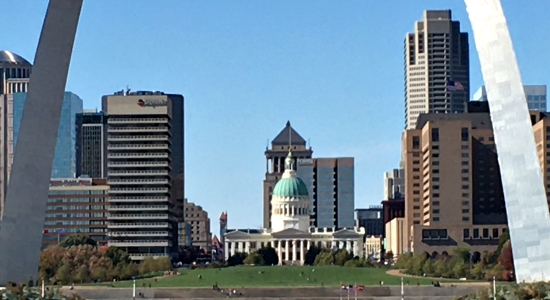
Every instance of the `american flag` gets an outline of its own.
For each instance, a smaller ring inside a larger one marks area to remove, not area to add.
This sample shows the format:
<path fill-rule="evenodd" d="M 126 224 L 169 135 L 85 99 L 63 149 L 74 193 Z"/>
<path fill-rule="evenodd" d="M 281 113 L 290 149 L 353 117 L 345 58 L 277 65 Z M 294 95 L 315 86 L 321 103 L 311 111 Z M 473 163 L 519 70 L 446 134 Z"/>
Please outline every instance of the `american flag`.
<path fill-rule="evenodd" d="M 460 82 L 456 81 L 450 81 L 452 80 L 448 81 L 447 86 L 448 91 L 464 91 L 464 87 L 463 86 Z"/>

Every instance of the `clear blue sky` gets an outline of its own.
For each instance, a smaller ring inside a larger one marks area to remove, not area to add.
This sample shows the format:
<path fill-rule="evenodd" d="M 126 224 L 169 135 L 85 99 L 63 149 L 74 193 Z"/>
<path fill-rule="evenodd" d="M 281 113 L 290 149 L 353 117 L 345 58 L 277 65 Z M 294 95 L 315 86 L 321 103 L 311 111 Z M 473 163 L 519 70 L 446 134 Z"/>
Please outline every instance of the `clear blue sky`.
<path fill-rule="evenodd" d="M 400 158 L 400 139 L 403 128 L 403 39 L 426 9 L 452 9 L 454 19 L 461 21 L 463 31 L 472 32 L 462 0 L 397 0 L 377 1 L 279 0 L 275 1 L 173 0 L 85 0 L 73 56 L 67 88 L 82 97 L 87 108 L 100 107 L 100 97 L 127 86 L 135 90 L 156 90 L 184 94 L 186 98 L 186 194 L 190 201 L 200 204 L 210 213 L 213 233 L 218 234 L 218 219 L 221 211 L 228 210 L 230 228 L 259 227 L 261 223 L 262 186 L 265 170 L 264 150 L 268 139 L 273 139 L 289 120 L 303 137 L 310 140 L 315 156 L 352 156 L 356 158 L 355 203 L 357 208 L 381 203 L 383 190 L 382 173 L 398 166 Z M 549 84 L 550 78 L 548 0 L 503 0 L 525 84 Z M 0 25 L 0 49 L 13 51 L 33 61 L 47 0 L 1 0 Z M 483 84 L 472 35 L 470 35 L 471 63 L 471 84 L 474 89 Z"/>

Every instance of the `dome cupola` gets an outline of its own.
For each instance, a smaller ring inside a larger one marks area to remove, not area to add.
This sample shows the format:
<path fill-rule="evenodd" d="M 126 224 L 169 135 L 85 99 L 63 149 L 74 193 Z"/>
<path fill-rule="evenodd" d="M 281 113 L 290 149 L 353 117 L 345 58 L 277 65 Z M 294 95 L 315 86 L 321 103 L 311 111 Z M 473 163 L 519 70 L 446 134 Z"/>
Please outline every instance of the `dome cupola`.
<path fill-rule="evenodd" d="M 280 179 L 275 186 L 273 192 L 273 196 L 276 196 L 286 198 L 297 198 L 302 196 L 309 197 L 308 189 L 305 183 L 301 179 L 297 177 L 296 172 L 294 169 L 294 159 L 290 150 L 285 162 L 285 171 Z"/>

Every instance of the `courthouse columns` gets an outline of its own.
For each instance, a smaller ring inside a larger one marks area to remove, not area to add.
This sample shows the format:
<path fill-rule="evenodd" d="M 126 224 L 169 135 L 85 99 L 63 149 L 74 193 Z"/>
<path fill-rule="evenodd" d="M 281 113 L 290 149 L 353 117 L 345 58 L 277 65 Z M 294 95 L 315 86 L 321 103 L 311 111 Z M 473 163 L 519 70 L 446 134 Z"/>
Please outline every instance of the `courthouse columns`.
<path fill-rule="evenodd" d="M 247 253 L 247 255 L 250 251 L 250 241 L 246 241 L 248 242 L 245 242 L 245 253 Z"/>
<path fill-rule="evenodd" d="M 311 240 L 307 240 L 307 249 L 308 251 L 311 247 Z"/>
<path fill-rule="evenodd" d="M 285 240 L 285 260 L 287 261 L 291 259 L 289 259 L 290 251 L 290 246 L 289 242 L 290 242 L 289 240 Z"/>
<path fill-rule="evenodd" d="M 236 249 L 236 242 L 229 242 L 231 250 L 231 256 L 235 255 Z"/>
<path fill-rule="evenodd" d="M 305 253 L 308 251 L 304 251 L 304 243 L 305 241 L 303 240 L 298 241 L 300 242 L 300 259 L 302 266 L 304 261 L 305 255 Z"/>
<path fill-rule="evenodd" d="M 296 261 L 297 259 L 297 244 L 296 246 L 297 241 L 296 240 L 292 240 L 292 261 Z"/>
<path fill-rule="evenodd" d="M 279 240 L 277 242 L 277 253 L 279 261 L 279 265 L 282 265 L 282 248 L 281 244 L 282 242 L 283 241 Z"/>

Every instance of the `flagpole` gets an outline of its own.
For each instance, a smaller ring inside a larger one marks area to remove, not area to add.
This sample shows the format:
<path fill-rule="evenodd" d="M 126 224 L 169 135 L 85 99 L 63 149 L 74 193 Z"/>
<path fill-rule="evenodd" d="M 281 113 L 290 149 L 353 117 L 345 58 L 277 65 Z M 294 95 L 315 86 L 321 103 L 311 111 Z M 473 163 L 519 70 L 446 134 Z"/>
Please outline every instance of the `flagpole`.
<path fill-rule="evenodd" d="M 348 284 L 347 289 L 347 300 L 350 300 L 350 289 Z"/>
<path fill-rule="evenodd" d="M 342 291 L 341 293 L 342 289 L 342 282 L 340 282 L 340 300 L 342 300 Z"/>
<path fill-rule="evenodd" d="M 357 300 L 357 284 L 355 281 L 355 288 L 354 286 L 355 290 L 355 300 Z"/>
<path fill-rule="evenodd" d="M 42 298 L 45 298 L 45 282 L 43 278 L 42 282 L 41 295 Z"/>

